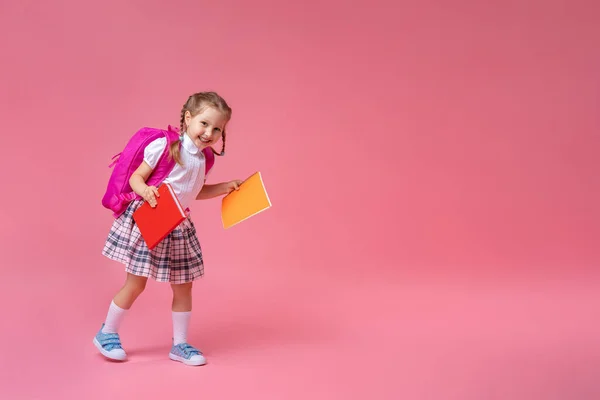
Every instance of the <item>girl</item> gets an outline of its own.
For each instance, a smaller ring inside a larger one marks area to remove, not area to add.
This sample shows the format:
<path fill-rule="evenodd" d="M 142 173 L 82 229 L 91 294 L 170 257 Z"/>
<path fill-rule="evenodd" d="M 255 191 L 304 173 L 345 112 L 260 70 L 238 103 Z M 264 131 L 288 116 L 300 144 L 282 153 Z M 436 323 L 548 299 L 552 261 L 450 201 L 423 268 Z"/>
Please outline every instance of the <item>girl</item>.
<path fill-rule="evenodd" d="M 205 185 L 203 149 L 213 145 L 222 137 L 224 155 L 226 126 L 231 117 L 231 109 L 219 95 L 213 92 L 202 92 L 191 95 L 181 110 L 181 138 L 166 149 L 166 138 L 156 139 L 145 148 L 143 162 L 130 178 L 130 186 L 144 200 L 134 200 L 123 214 L 114 221 L 102 253 L 107 257 L 125 264 L 126 280 L 124 285 L 113 298 L 105 320 L 93 341 L 102 355 L 113 360 L 126 360 L 126 354 L 121 344 L 118 331 L 124 316 L 144 289 L 148 278 L 163 282 L 170 282 L 173 294 L 172 309 L 173 339 L 169 357 L 173 360 L 182 362 L 188 365 L 202 365 L 207 362 L 201 351 L 187 343 L 187 335 L 192 307 L 192 282 L 203 276 L 204 270 L 202 254 L 195 227 L 189 216 L 156 247 L 150 251 L 146 245 L 132 217 L 133 212 L 146 201 L 151 207 L 156 207 L 157 188 L 145 183 L 163 152 L 167 150 L 177 163 L 164 182 L 171 184 L 185 210 L 194 199 L 208 199 L 227 194 L 233 190 L 237 190 L 242 181 L 238 180 L 211 185 Z"/>

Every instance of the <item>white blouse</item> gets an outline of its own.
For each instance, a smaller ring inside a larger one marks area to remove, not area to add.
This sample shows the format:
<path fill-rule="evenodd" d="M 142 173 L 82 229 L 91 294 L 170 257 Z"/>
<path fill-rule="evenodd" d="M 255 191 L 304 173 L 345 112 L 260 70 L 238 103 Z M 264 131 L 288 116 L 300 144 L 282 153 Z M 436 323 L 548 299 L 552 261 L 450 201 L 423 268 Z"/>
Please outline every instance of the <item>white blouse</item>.
<path fill-rule="evenodd" d="M 184 209 L 188 208 L 203 187 L 206 178 L 205 173 L 205 158 L 203 152 L 196 147 L 188 136 L 184 132 L 180 154 L 183 166 L 176 163 L 173 169 L 164 182 L 171 184 Z M 160 157 L 164 151 L 168 151 L 166 138 L 159 138 L 150 143 L 145 149 L 144 154 L 144 161 L 154 170 Z"/>

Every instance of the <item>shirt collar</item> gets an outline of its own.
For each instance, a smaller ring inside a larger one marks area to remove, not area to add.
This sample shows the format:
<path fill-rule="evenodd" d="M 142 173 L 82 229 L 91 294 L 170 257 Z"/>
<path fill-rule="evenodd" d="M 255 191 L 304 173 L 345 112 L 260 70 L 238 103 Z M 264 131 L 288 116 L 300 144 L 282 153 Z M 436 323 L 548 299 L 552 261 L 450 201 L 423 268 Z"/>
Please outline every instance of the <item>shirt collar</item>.
<path fill-rule="evenodd" d="M 192 141 L 187 134 L 184 131 L 183 136 L 182 145 L 189 153 L 193 154 L 197 154 L 199 150 Z"/>

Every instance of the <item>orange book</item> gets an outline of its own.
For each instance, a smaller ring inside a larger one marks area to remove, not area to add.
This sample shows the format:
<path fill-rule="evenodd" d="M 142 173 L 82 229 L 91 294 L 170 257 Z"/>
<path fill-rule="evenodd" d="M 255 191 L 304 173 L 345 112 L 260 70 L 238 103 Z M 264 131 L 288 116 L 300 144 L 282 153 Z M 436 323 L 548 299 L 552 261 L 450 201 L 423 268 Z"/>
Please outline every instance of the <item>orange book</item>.
<path fill-rule="evenodd" d="M 164 183 L 158 187 L 159 197 L 156 198 L 157 202 L 156 206 L 153 208 L 146 202 L 133 213 L 133 217 L 149 249 L 153 249 L 159 243 L 182 222 L 186 219 L 186 215 L 178 199 L 171 186 L 167 183 Z"/>
<path fill-rule="evenodd" d="M 222 202 L 221 213 L 223 228 L 227 229 L 271 207 L 272 205 L 268 195 L 260 172 L 256 172 L 240 185 L 239 190 L 235 190 L 223 197 Z"/>

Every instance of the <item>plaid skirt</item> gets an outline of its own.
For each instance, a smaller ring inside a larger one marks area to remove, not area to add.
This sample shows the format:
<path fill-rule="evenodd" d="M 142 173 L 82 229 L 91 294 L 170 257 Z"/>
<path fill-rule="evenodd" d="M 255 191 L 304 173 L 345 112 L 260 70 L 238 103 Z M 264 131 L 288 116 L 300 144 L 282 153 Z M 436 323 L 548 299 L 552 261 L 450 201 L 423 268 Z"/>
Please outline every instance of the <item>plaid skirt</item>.
<path fill-rule="evenodd" d="M 143 204 L 143 200 L 135 200 L 129 206 L 124 213 L 114 220 L 103 249 L 102 254 L 108 258 L 125 264 L 125 271 L 134 275 L 148 277 L 160 282 L 169 282 L 173 284 L 187 283 L 196 280 L 204 275 L 204 266 L 201 248 L 194 225 L 189 216 L 153 249 L 149 250 L 132 216 L 134 211 Z"/>

